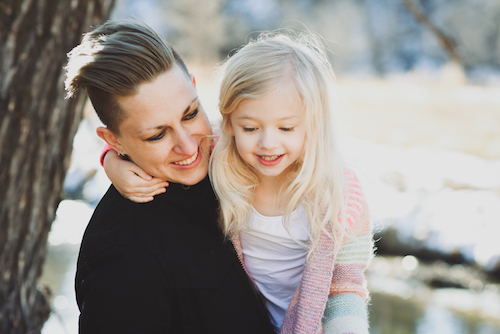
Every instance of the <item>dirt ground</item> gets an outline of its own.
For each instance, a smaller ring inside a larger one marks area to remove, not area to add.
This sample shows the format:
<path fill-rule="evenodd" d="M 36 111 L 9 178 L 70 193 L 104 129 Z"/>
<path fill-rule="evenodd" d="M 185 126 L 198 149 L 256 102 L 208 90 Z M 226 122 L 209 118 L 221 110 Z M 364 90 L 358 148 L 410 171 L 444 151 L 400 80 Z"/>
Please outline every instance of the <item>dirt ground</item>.
<path fill-rule="evenodd" d="M 447 68 L 440 73 L 427 74 L 415 73 L 396 76 L 386 79 L 367 79 L 339 77 L 334 89 L 337 97 L 337 115 L 340 130 L 347 135 L 381 144 L 388 144 L 401 147 L 419 146 L 431 149 L 460 151 L 488 159 L 500 159 L 500 85 L 483 86 L 467 84 L 459 71 Z M 217 81 L 211 68 L 191 67 L 196 77 L 199 94 L 211 119 L 219 118 L 217 110 Z"/>

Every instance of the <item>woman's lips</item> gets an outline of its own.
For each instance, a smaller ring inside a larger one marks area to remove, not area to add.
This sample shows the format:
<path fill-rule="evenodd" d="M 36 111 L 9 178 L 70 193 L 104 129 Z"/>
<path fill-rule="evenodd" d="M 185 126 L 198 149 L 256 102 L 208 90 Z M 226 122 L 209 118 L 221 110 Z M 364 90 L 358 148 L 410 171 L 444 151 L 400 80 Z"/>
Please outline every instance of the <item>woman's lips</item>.
<path fill-rule="evenodd" d="M 191 157 L 187 159 L 182 161 L 174 162 L 173 164 L 181 166 L 186 166 L 192 164 L 197 159 L 199 152 L 199 148 Z"/>

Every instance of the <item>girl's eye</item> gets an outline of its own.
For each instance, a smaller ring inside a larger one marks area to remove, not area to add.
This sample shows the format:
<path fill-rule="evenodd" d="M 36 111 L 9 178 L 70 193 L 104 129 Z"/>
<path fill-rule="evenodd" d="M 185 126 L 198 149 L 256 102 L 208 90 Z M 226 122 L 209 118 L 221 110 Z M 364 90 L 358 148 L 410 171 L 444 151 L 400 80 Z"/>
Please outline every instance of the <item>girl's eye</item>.
<path fill-rule="evenodd" d="M 190 113 L 184 116 L 184 120 L 189 120 L 194 119 L 197 115 L 199 111 L 199 109 L 197 108 Z"/>
<path fill-rule="evenodd" d="M 157 134 L 152 137 L 148 138 L 147 141 L 156 141 L 162 139 L 164 137 L 165 131 L 161 131 L 161 132 Z"/>
<path fill-rule="evenodd" d="M 285 132 L 290 132 L 294 130 L 294 127 L 282 127 L 279 129 Z"/>
<path fill-rule="evenodd" d="M 256 128 L 254 127 L 243 127 L 243 131 L 246 132 L 252 132 L 256 130 Z"/>

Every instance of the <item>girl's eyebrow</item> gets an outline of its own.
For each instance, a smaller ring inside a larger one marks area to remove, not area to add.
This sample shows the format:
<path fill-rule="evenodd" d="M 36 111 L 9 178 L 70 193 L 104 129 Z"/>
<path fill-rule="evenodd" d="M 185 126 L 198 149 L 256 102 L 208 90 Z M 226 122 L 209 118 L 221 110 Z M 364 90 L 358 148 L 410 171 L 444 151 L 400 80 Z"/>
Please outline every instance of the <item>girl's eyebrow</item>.
<path fill-rule="evenodd" d="M 256 121 L 260 119 L 246 115 L 241 115 L 243 116 L 236 117 L 236 119 L 241 120 L 254 120 Z M 296 115 L 291 115 L 293 116 L 288 116 L 277 119 L 276 119 L 277 121 L 288 120 L 298 118 L 300 117 Z"/>

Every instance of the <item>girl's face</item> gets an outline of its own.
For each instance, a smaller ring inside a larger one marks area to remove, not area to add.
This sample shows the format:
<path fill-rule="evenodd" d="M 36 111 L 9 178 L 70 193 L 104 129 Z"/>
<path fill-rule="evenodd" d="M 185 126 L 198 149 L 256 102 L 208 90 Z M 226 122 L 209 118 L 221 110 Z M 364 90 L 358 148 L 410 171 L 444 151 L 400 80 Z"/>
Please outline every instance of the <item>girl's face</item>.
<path fill-rule="evenodd" d="M 255 169 L 259 182 L 270 181 L 281 181 L 288 169 L 302 155 L 306 134 L 304 113 L 300 108 L 300 101 L 295 92 L 295 88 L 290 84 L 285 84 L 264 98 L 243 100 L 230 116 L 231 130 L 235 140 L 237 150 L 242 159 Z"/>

